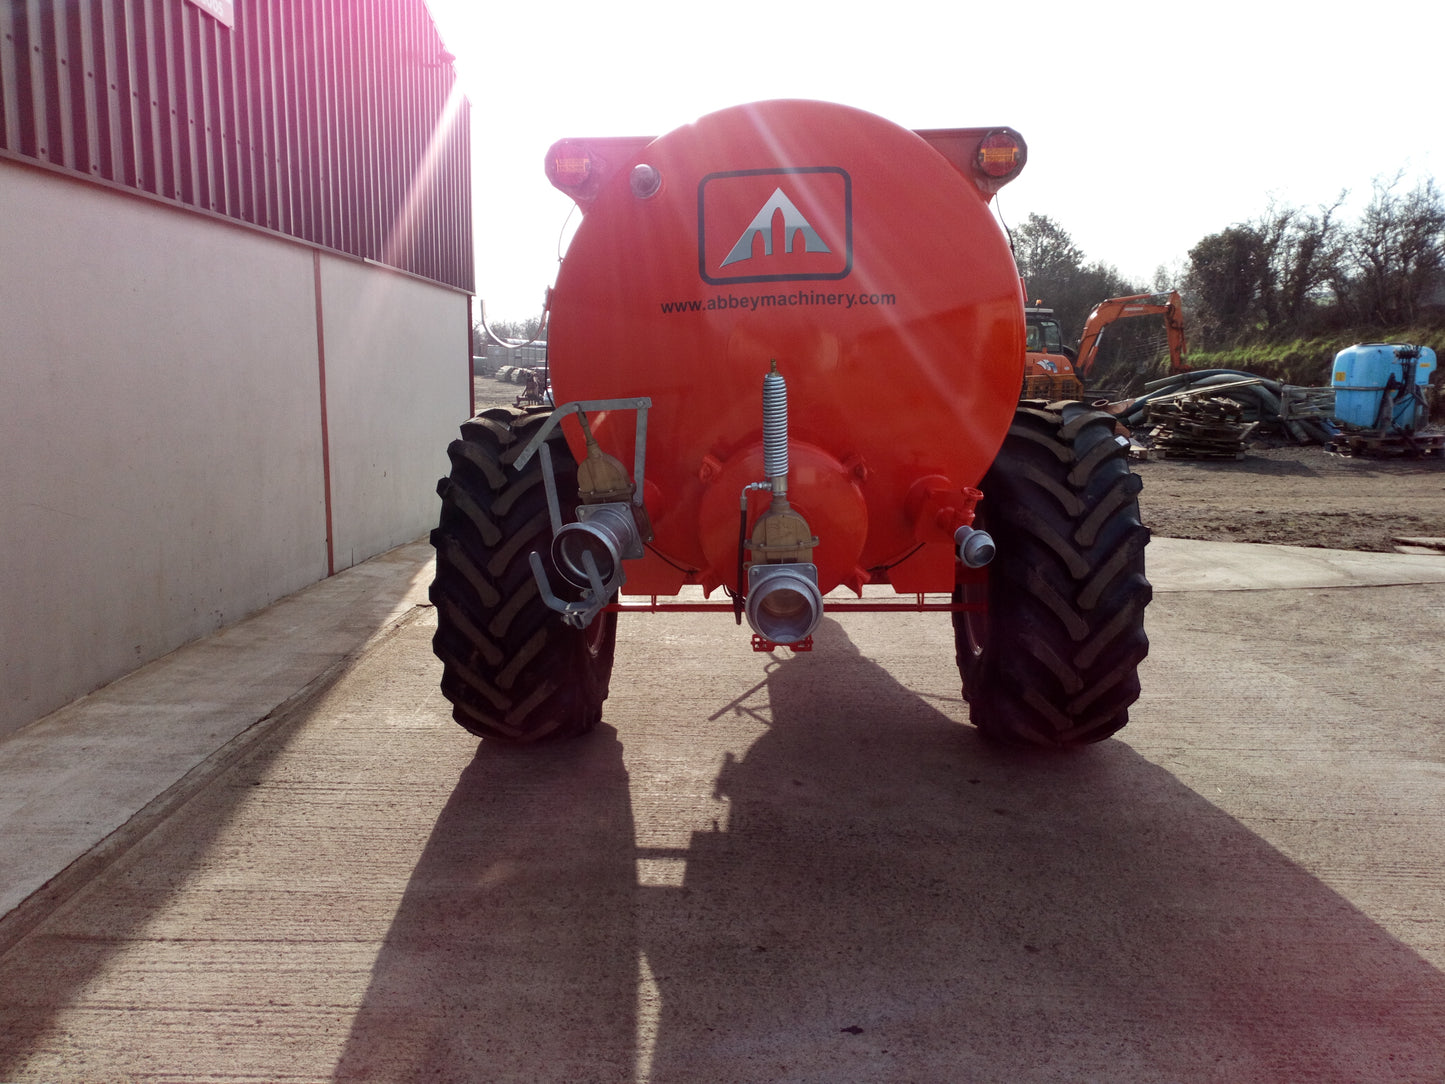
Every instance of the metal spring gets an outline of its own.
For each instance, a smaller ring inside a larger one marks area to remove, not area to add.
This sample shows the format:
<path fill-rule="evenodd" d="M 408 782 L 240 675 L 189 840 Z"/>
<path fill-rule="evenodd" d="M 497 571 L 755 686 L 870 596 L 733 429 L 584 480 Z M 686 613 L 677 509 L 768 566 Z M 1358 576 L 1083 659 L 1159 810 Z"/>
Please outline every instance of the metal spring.
<path fill-rule="evenodd" d="M 765 476 L 770 479 L 786 476 L 789 468 L 788 449 L 787 393 L 785 379 L 777 372 L 775 362 L 772 370 L 765 375 L 763 385 L 763 419 L 764 465 Z"/>

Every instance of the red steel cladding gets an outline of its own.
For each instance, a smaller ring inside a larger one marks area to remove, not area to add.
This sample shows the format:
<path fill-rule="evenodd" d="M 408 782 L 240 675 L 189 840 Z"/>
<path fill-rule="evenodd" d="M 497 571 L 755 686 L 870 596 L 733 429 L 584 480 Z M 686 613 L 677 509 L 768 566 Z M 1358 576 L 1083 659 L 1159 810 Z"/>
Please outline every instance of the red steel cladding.
<path fill-rule="evenodd" d="M 629 151 L 582 201 L 586 213 L 565 256 L 551 301 L 549 348 L 556 402 L 649 395 L 645 497 L 656 535 L 653 554 L 628 566 L 628 594 L 673 594 L 686 582 L 732 587 L 736 577 L 740 493 L 747 483 L 763 480 L 761 384 L 774 359 L 789 388 L 790 498 L 819 540 L 814 553 L 822 590 L 888 581 L 900 592 L 949 591 L 954 581 L 950 511 L 967 500 L 948 495 L 980 482 L 1013 417 L 1022 378 L 1025 328 L 1020 284 L 1008 245 L 976 183 L 917 134 L 859 110 L 814 101 L 772 101 L 726 109 L 651 141 L 598 141 Z M 635 418 L 614 411 L 591 419 L 602 448 L 631 464 Z M 635 194 L 630 176 L 639 162 L 656 169 L 661 185 L 650 197 Z M 767 504 L 762 493 L 749 502 L 754 518 Z M 567 421 L 574 452 L 582 453 L 579 432 Z"/>

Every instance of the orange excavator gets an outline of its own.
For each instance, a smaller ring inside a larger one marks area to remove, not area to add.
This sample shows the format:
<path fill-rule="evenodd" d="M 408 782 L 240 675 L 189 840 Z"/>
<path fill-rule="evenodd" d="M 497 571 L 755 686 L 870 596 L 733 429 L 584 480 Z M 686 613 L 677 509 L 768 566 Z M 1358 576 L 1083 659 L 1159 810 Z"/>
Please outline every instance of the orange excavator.
<path fill-rule="evenodd" d="M 1064 345 L 1060 326 L 1051 309 L 1035 307 L 1025 309 L 1027 332 L 1027 364 L 1023 390 L 1023 398 L 1044 398 L 1050 400 L 1084 398 L 1085 383 L 1100 383 L 1090 379 L 1096 362 L 1103 331 L 1116 320 L 1138 316 L 1157 315 L 1163 316 L 1170 357 L 1170 373 L 1186 371 L 1185 356 L 1186 349 L 1181 298 L 1177 291 L 1165 293 L 1136 295 L 1107 299 L 1095 307 L 1088 316 L 1077 352 Z"/>

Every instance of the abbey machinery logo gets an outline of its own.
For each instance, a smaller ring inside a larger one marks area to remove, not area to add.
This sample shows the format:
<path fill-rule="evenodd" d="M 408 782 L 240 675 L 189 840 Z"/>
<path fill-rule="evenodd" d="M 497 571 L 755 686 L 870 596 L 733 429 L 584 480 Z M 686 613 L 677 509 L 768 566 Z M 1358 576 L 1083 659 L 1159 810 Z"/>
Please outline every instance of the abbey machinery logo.
<path fill-rule="evenodd" d="M 843 279 L 852 271 L 851 178 L 838 167 L 804 167 L 800 168 L 722 172 L 705 175 L 699 186 L 699 271 L 704 281 L 716 285 L 724 284 Z"/>

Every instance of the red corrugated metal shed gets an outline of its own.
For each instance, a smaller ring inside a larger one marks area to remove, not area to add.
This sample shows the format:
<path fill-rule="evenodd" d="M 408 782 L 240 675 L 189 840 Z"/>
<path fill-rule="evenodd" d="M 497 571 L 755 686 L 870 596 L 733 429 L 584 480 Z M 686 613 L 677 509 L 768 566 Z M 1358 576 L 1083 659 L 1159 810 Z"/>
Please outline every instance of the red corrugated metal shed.
<path fill-rule="evenodd" d="M 470 204 L 469 105 L 422 0 L 0 0 L 0 155 L 35 162 L 372 260 L 470 292 L 474 287 Z"/>

